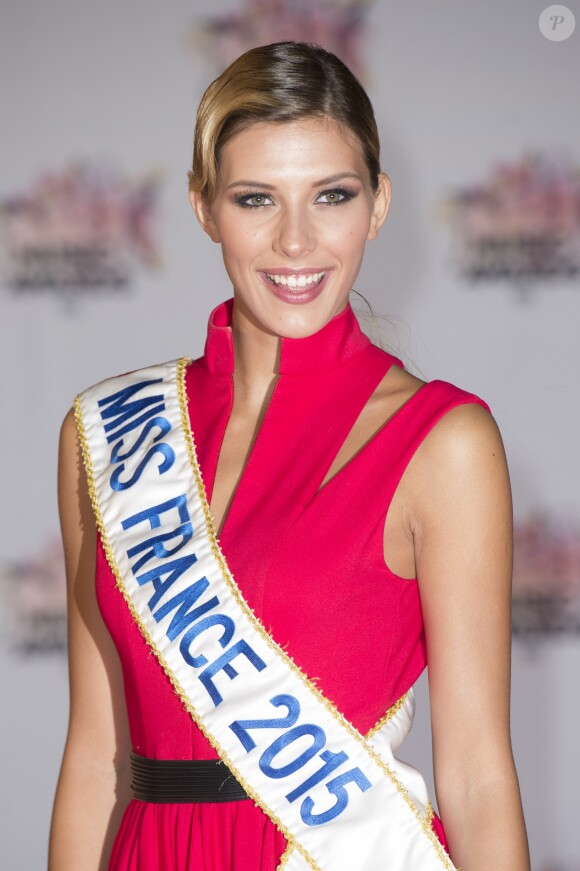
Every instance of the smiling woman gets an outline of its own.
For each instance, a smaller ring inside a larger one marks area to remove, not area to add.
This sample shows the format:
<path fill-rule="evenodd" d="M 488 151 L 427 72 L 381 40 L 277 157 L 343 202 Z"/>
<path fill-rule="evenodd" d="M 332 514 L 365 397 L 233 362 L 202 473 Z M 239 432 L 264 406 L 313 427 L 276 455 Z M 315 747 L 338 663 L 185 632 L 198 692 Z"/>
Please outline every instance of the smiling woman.
<path fill-rule="evenodd" d="M 225 266 L 236 293 L 236 315 L 240 329 L 248 331 L 250 322 L 258 330 L 295 338 L 315 332 L 344 308 L 360 268 L 366 240 L 374 238 L 385 219 L 391 192 L 386 174 L 380 174 L 374 191 L 361 146 L 354 134 L 331 117 L 310 117 L 281 124 L 260 121 L 238 131 L 221 150 L 217 188 L 210 203 L 201 192 L 191 191 L 190 198 L 204 229 L 222 248 Z"/>
<path fill-rule="evenodd" d="M 377 237 L 392 201 L 389 178 L 380 170 L 377 130 L 370 101 L 360 84 L 339 59 L 317 46 L 287 42 L 255 48 L 234 62 L 205 92 L 197 116 L 189 199 L 204 230 L 221 247 L 233 294 L 210 313 L 204 354 L 110 378 L 82 392 L 63 424 L 59 460 L 59 501 L 69 589 L 70 724 L 55 804 L 49 871 L 108 868 L 114 871 L 304 871 L 441 871 L 528 871 L 527 846 L 509 734 L 511 511 L 509 482 L 500 435 L 484 401 L 444 381 L 421 382 L 363 334 L 348 300 L 368 241 Z M 433 810 L 422 776 L 395 755 L 413 720 L 413 685 L 428 662 L 438 815 Z"/>
<path fill-rule="evenodd" d="M 222 244 L 225 265 L 237 295 L 238 309 L 274 333 L 295 337 L 317 330 L 345 306 L 361 263 L 365 240 L 374 238 L 386 218 L 390 197 L 390 179 L 380 171 L 380 148 L 377 128 L 369 98 L 358 81 L 335 56 L 315 46 L 301 47 L 299 58 L 296 44 L 284 43 L 247 52 L 207 89 L 198 109 L 192 170 L 189 174 L 190 199 L 202 224 L 213 240 Z M 312 302 L 307 312 L 293 307 Z M 328 206 L 342 206 L 339 213 Z M 241 208 L 253 214 L 241 215 Z"/>

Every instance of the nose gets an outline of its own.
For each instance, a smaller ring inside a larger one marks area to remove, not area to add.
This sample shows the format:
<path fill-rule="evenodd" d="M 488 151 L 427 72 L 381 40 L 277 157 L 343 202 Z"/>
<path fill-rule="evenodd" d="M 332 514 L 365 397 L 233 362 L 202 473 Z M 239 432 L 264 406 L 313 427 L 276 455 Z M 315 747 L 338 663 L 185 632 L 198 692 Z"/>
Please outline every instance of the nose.
<path fill-rule="evenodd" d="M 277 253 L 293 259 L 297 259 L 314 250 L 315 244 L 314 230 L 308 217 L 302 210 L 295 208 L 286 208 L 280 213 L 273 241 L 273 250 Z"/>

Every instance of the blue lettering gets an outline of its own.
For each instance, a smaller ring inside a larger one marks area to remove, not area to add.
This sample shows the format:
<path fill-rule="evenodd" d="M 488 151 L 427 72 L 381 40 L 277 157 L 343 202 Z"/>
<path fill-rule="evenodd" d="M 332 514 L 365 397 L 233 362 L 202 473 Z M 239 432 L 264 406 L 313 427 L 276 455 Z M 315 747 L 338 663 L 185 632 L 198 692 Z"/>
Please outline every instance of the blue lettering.
<path fill-rule="evenodd" d="M 295 726 L 273 741 L 262 754 L 259 763 L 260 768 L 265 775 L 271 778 L 284 778 L 294 773 L 301 768 L 325 746 L 326 736 L 322 728 L 314 724 L 304 724 Z M 287 747 L 303 736 L 308 736 L 312 738 L 312 744 L 293 760 L 285 765 L 277 767 L 272 764 L 276 756 Z"/>
<path fill-rule="evenodd" d="M 149 521 L 151 529 L 159 528 L 161 525 L 161 515 L 169 511 L 174 508 L 178 509 L 180 521 L 183 523 L 190 520 L 190 516 L 187 506 L 186 494 L 180 494 L 180 495 L 164 502 L 139 512 L 131 516 L 122 522 L 123 529 L 127 529 L 140 523 L 145 521 Z"/>
<path fill-rule="evenodd" d="M 266 664 L 250 646 L 245 640 L 241 639 L 233 645 L 213 662 L 209 664 L 199 676 L 199 679 L 204 685 L 216 707 L 223 701 L 223 697 L 213 683 L 213 679 L 219 672 L 223 670 L 231 680 L 238 676 L 238 672 L 228 664 L 239 655 L 244 655 L 258 672 L 266 668 Z"/>
<path fill-rule="evenodd" d="M 153 439 L 153 443 L 157 442 L 162 436 L 167 434 L 171 429 L 171 425 L 165 417 L 157 416 L 147 421 L 133 445 L 122 454 L 120 449 L 124 447 L 124 440 L 121 438 L 111 451 L 111 462 L 116 464 L 129 458 L 140 448 L 149 433 L 154 427 L 158 427 L 160 431 Z M 141 417 L 135 423 L 137 426 L 141 421 Z"/>
<path fill-rule="evenodd" d="M 132 419 L 119 429 L 107 436 L 107 441 L 109 444 L 130 432 L 153 417 L 165 409 L 164 403 L 161 403 L 143 413 L 138 417 Z M 116 422 L 104 425 L 105 432 L 112 427 L 116 426 L 118 422 Z M 160 419 L 166 420 L 166 418 L 153 418 Z M 171 424 L 168 428 L 171 429 Z"/>
<path fill-rule="evenodd" d="M 193 640 L 202 632 L 214 625 L 223 625 L 224 631 L 219 639 L 220 647 L 225 648 L 233 636 L 235 629 L 234 621 L 228 616 L 221 614 L 215 614 L 204 618 L 195 623 L 185 634 L 180 643 L 180 651 L 183 657 L 188 664 L 195 668 L 200 668 L 208 662 L 207 658 L 202 654 L 196 657 L 192 656 L 190 650 L 190 646 Z"/>
<path fill-rule="evenodd" d="M 162 567 L 155 568 L 135 578 L 141 587 L 148 583 L 152 583 L 155 590 L 155 592 L 147 604 L 152 611 L 159 601 L 181 575 L 189 569 L 198 559 L 195 555 L 183 557 L 173 560 Z M 160 580 L 167 575 L 170 577 L 165 581 Z"/>
<path fill-rule="evenodd" d="M 185 629 L 201 616 L 219 605 L 219 600 L 216 596 L 188 612 L 189 607 L 194 604 L 209 587 L 209 582 L 206 577 L 202 577 L 188 588 L 173 597 L 159 608 L 153 615 L 158 623 L 173 610 L 179 608 L 174 616 L 166 633 L 168 638 L 172 641 Z"/>
<path fill-rule="evenodd" d="M 193 532 L 185 494 L 181 494 L 165 502 L 146 509 L 131 516 L 122 521 L 122 526 L 125 530 L 143 522 L 148 522 L 151 529 L 160 529 L 162 515 L 176 508 L 182 525 L 166 533 L 151 537 L 128 549 L 127 554 L 130 559 L 149 547 L 152 549 L 132 566 L 132 571 L 135 575 L 148 560 L 155 556 L 160 559 L 164 559 L 174 554 L 192 538 Z M 182 535 L 182 541 L 170 551 L 162 543 L 178 536 Z"/>
<path fill-rule="evenodd" d="M 175 455 L 173 449 L 165 443 L 153 445 L 143 459 L 138 465 L 130 480 L 124 482 L 120 480 L 120 475 L 124 470 L 124 463 L 114 470 L 111 476 L 110 481 L 111 488 L 115 491 L 125 490 L 133 486 L 139 479 L 151 458 L 158 452 L 162 454 L 164 458 L 158 468 L 159 474 L 166 472 L 173 464 L 175 460 Z"/>
<path fill-rule="evenodd" d="M 146 419 L 165 409 L 164 398 L 162 394 L 130 401 L 133 396 L 141 390 L 153 384 L 160 383 L 164 380 L 160 378 L 141 382 L 129 386 L 108 397 L 102 399 L 97 403 L 101 409 L 101 418 L 105 421 L 109 421 L 105 426 L 105 432 L 109 433 L 147 409 Z M 122 433 L 117 432 L 108 436 L 109 443 Z M 134 422 L 129 428 L 135 428 L 140 422 Z M 153 404 L 158 406 L 152 410 Z"/>
<path fill-rule="evenodd" d="M 174 530 L 151 537 L 130 548 L 127 552 L 128 557 L 131 558 L 144 550 L 148 551 L 132 566 L 132 573 L 135 574 L 150 560 L 155 557 L 159 559 L 165 559 L 177 553 L 193 536 L 193 525 L 188 521 Z M 177 538 L 180 537 L 180 540 L 173 548 L 167 549 L 164 542 Z"/>

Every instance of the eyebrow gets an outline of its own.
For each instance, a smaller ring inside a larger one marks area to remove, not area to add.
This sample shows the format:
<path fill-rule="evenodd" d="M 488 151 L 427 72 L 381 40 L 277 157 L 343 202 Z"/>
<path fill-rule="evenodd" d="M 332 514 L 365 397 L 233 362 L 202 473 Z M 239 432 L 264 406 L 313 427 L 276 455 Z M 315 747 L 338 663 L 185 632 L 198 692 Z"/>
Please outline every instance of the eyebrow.
<path fill-rule="evenodd" d="M 324 178 L 317 181 L 313 182 L 312 187 L 318 187 L 334 183 L 343 179 L 350 178 L 361 181 L 361 177 L 355 172 L 340 172 Z M 227 190 L 236 187 L 244 186 L 258 188 L 265 190 L 275 190 L 276 186 L 255 180 L 246 179 L 242 179 L 234 182 L 227 186 Z"/>

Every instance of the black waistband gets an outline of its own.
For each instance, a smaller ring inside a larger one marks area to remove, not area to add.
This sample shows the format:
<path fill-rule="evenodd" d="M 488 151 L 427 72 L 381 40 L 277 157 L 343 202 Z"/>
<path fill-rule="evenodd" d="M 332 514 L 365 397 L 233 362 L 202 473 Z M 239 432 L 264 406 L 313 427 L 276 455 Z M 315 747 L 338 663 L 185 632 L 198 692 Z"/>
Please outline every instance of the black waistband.
<path fill-rule="evenodd" d="M 132 752 L 131 758 L 132 782 L 131 786 L 134 798 L 147 802 L 162 803 L 226 802 L 243 800 L 249 797 L 229 769 L 219 760 L 160 760 L 143 757 Z"/>

